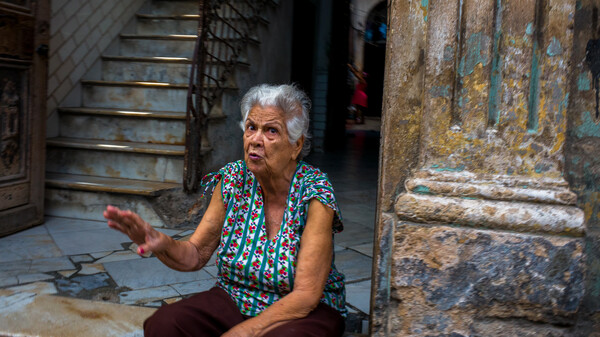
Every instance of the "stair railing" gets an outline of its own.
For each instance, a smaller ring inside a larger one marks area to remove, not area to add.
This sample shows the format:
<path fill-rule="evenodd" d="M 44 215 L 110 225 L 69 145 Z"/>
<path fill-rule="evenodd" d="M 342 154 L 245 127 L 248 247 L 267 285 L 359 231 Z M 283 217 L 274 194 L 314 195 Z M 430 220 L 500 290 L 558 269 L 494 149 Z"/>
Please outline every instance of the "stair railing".
<path fill-rule="evenodd" d="M 241 52 L 252 39 L 251 35 L 260 20 L 260 12 L 271 2 L 267 0 L 199 0 L 199 14 L 197 38 L 194 51 L 187 97 L 186 128 L 185 154 L 184 165 L 184 190 L 189 193 L 197 191 L 202 177 L 201 166 L 202 151 L 209 145 L 206 136 L 206 125 L 211 110 L 226 88 L 235 67 L 240 61 Z"/>

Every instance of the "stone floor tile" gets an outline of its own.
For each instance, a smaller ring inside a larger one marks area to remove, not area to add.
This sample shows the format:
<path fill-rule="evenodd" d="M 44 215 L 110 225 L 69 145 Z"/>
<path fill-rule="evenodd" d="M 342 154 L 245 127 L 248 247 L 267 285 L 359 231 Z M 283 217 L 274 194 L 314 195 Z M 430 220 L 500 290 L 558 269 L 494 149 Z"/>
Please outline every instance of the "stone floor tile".
<path fill-rule="evenodd" d="M 210 279 L 206 280 L 174 284 L 171 285 L 179 294 L 183 296 L 187 295 L 194 294 L 208 290 L 215 286 L 216 282 L 216 279 Z"/>
<path fill-rule="evenodd" d="M 23 238 L 31 236 L 43 235 L 47 235 L 48 233 L 47 226 L 46 228 L 45 223 L 40 225 L 32 227 L 27 229 L 10 235 L 9 237 L 14 238 Z"/>
<path fill-rule="evenodd" d="M 175 289 L 169 286 L 162 286 L 158 287 L 154 287 L 123 292 L 119 294 L 120 302 L 122 304 L 127 304 L 132 305 L 137 304 L 141 304 L 158 300 L 165 298 L 177 297 L 179 294 Z"/>
<path fill-rule="evenodd" d="M 90 253 L 90 255 L 96 259 L 99 259 L 104 257 L 108 255 L 113 253 L 113 251 L 106 251 L 102 252 L 98 252 Z"/>
<path fill-rule="evenodd" d="M 92 275 L 77 276 L 70 279 L 56 279 L 55 282 L 57 287 L 60 291 L 65 293 L 71 296 L 75 297 L 81 292 L 85 290 L 92 290 L 104 287 L 108 287 L 111 285 L 109 282 L 110 277 L 105 273 L 100 273 Z"/>
<path fill-rule="evenodd" d="M 66 278 L 68 278 L 77 272 L 77 270 L 67 270 L 63 271 L 59 271 L 58 273 L 65 277 Z"/>
<path fill-rule="evenodd" d="M 96 261 L 96 263 L 101 263 L 99 264 L 117 261 L 129 260 L 134 259 L 141 259 L 142 257 L 135 253 L 128 250 L 126 251 L 118 251 L 104 257 Z"/>
<path fill-rule="evenodd" d="M 122 250 L 121 242 L 126 242 L 131 240 L 125 235 L 112 229 L 108 228 L 102 229 L 96 229 L 53 233 L 52 236 L 56 244 L 65 255 L 69 255 L 84 254 L 96 252 L 102 252 L 112 250 Z"/>
<path fill-rule="evenodd" d="M 210 266 L 206 266 L 201 269 L 203 270 L 210 274 L 211 276 L 216 278 L 218 275 L 218 268 L 216 265 L 212 265 Z"/>
<path fill-rule="evenodd" d="M 30 296 L 25 300 L 7 307 L 0 304 L 0 335 L 37 336 L 49 336 L 49 330 L 53 336 L 70 337 L 79 336 L 114 336 L 127 337 L 143 336 L 142 325 L 144 320 L 153 313 L 156 309 L 131 306 L 127 306 L 111 303 L 82 300 L 56 296 L 40 295 L 36 296 Z"/>
<path fill-rule="evenodd" d="M 180 235 L 178 236 L 183 237 L 193 234 L 195 230 L 187 230 L 181 233 L 178 234 Z"/>
<path fill-rule="evenodd" d="M 71 261 L 75 263 L 84 262 L 90 262 L 94 260 L 95 259 L 91 256 L 87 254 L 82 254 L 84 255 L 80 255 L 70 256 Z"/>
<path fill-rule="evenodd" d="M 15 261 L 0 263 L 0 274 L 2 278 L 15 277 L 20 274 L 23 274 L 29 272 L 31 268 L 31 260 L 22 260 L 20 261 Z"/>
<path fill-rule="evenodd" d="M 346 276 L 346 282 L 348 282 L 367 279 L 371 277 L 371 273 L 372 259 L 352 250 L 345 250 L 340 252 L 336 252 L 335 261 L 336 267 Z"/>
<path fill-rule="evenodd" d="M 183 298 L 179 297 L 172 297 L 174 298 L 170 298 L 164 299 L 164 301 L 165 303 L 170 304 L 177 302 Z"/>
<path fill-rule="evenodd" d="M 367 205 L 355 203 L 351 203 L 353 204 L 341 205 L 340 207 L 342 214 L 343 219 L 357 223 L 363 226 L 368 228 L 372 231 L 375 221 L 375 209 L 374 209 Z"/>
<path fill-rule="evenodd" d="M 40 230 L 35 228 L 29 230 L 5 237 L 0 239 L 0 263 L 14 261 L 39 259 L 44 258 L 57 257 L 63 255 L 59 248 L 52 239 L 45 229 Z"/>
<path fill-rule="evenodd" d="M 28 284 L 16 286 L 3 289 L 0 289 L 0 297 L 7 296 L 18 293 L 27 293 L 33 295 L 45 295 L 56 294 L 57 290 L 54 284 L 50 282 L 37 282 Z M 2 310 L 2 306 L 0 304 L 0 311 Z"/>
<path fill-rule="evenodd" d="M 99 221 L 79 219 L 66 218 L 58 217 L 46 217 L 44 224 L 50 234 L 55 234 L 63 232 L 72 232 L 92 230 L 103 229 L 108 229 L 107 221 Z"/>
<path fill-rule="evenodd" d="M 75 267 L 66 255 L 61 257 L 51 258 L 32 260 L 30 267 L 30 272 L 49 272 L 56 271 L 74 269 Z"/>
<path fill-rule="evenodd" d="M 374 242 L 373 241 L 373 230 L 354 222 L 349 221 L 345 221 L 343 231 L 335 235 L 335 244 L 345 247 L 347 247 L 370 243 Z"/>
<path fill-rule="evenodd" d="M 148 302 L 143 304 L 144 307 L 156 308 L 160 308 L 163 304 L 161 300 L 157 301 Z"/>
<path fill-rule="evenodd" d="M 19 284 L 22 284 L 34 282 L 47 280 L 54 279 L 54 276 L 42 273 L 35 273 L 31 274 L 27 274 L 19 275 L 17 277 L 19 281 Z"/>
<path fill-rule="evenodd" d="M 2 276 L 4 277 L 0 277 L 0 287 L 5 287 L 19 284 L 18 278 L 15 276 L 10 276 L 6 277 Z"/>
<path fill-rule="evenodd" d="M 105 270 L 102 264 L 95 263 L 93 264 L 82 264 L 81 266 L 81 270 L 77 273 L 80 275 L 91 275 L 103 272 L 105 272 Z"/>
<path fill-rule="evenodd" d="M 370 302 L 371 286 L 371 282 L 369 279 L 368 281 L 346 284 L 346 301 L 354 307 L 367 314 L 370 312 Z"/>
<path fill-rule="evenodd" d="M 156 230 L 165 234 L 172 237 L 181 233 L 183 231 L 181 230 L 170 229 L 164 228 L 155 228 Z"/>
<path fill-rule="evenodd" d="M 348 247 L 351 249 L 361 253 L 367 256 L 372 258 L 373 256 L 373 243 L 371 242 L 372 243 L 361 244 L 363 245 L 352 246 Z"/>
<path fill-rule="evenodd" d="M 156 258 L 139 259 L 110 262 L 104 264 L 105 269 L 119 286 L 125 286 L 135 290 L 138 289 L 154 287 L 171 284 L 195 281 L 213 278 L 210 274 L 203 270 L 192 272 L 179 272 L 169 268 Z"/>

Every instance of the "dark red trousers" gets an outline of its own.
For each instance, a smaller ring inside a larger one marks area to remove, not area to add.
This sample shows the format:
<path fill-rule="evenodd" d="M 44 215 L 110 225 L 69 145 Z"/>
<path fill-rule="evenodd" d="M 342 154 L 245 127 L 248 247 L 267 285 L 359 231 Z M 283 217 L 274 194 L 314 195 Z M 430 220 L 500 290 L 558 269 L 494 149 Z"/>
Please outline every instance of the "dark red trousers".
<path fill-rule="evenodd" d="M 205 336 L 209 337 L 220 336 L 234 326 L 248 318 L 241 314 L 235 303 L 224 290 L 214 287 L 208 291 L 200 293 L 191 297 L 160 308 L 144 322 L 145 337 Z M 338 311 L 321 302 L 307 317 L 288 322 L 268 332 L 265 337 L 286 336 L 324 337 L 328 336 L 337 337 L 342 336 L 345 328 L 344 320 Z"/>

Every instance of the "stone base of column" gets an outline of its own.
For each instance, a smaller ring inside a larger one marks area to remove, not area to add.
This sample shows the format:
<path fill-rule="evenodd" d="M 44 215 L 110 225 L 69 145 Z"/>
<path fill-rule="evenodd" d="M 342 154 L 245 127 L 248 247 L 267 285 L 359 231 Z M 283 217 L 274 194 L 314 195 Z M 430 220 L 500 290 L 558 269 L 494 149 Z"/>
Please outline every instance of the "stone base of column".
<path fill-rule="evenodd" d="M 392 335 L 415 336 L 568 336 L 575 323 L 575 315 L 584 297 L 584 239 L 585 229 L 583 212 L 574 206 L 576 198 L 565 183 L 558 181 L 539 181 L 506 177 L 477 177 L 468 173 L 454 174 L 422 172 L 406 182 L 407 191 L 396 199 L 395 212 L 399 220 L 393 226 L 392 254 L 389 261 L 391 269 L 389 294 L 390 316 L 397 319 L 388 321 L 386 330 Z"/>
<path fill-rule="evenodd" d="M 399 318 L 396 323 L 390 322 L 389 330 L 395 335 L 410 336 L 442 335 L 452 336 L 566 336 L 574 323 L 574 316 L 584 295 L 583 239 L 575 238 L 525 234 L 446 226 L 435 226 L 400 221 L 395 227 L 393 255 L 391 259 L 392 274 L 391 278 L 390 305 L 395 309 L 390 314 Z"/>

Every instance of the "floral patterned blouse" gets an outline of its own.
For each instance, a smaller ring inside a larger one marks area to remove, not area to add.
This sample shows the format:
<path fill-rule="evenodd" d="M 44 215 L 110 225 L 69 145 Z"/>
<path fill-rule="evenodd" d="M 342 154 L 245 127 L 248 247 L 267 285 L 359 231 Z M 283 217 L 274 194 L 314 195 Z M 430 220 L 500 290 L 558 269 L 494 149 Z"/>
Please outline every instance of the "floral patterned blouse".
<path fill-rule="evenodd" d="M 279 232 L 272 240 L 268 239 L 265 225 L 262 189 L 252 172 L 248 170 L 244 161 L 240 160 L 228 164 L 217 172 L 204 177 L 205 184 L 214 186 L 221 180 L 223 202 L 226 209 L 226 216 L 217 253 L 218 275 L 217 286 L 225 290 L 236 302 L 242 314 L 249 316 L 255 316 L 293 290 L 300 239 L 306 224 L 309 202 L 314 198 L 335 211 L 333 229 L 334 233 L 340 232 L 343 228 L 339 209 L 337 205 L 332 186 L 325 173 L 303 162 L 299 162 L 289 190 L 287 205 Z M 339 311 L 342 315 L 346 316 L 344 275 L 337 271 L 333 260 L 321 301 Z"/>

